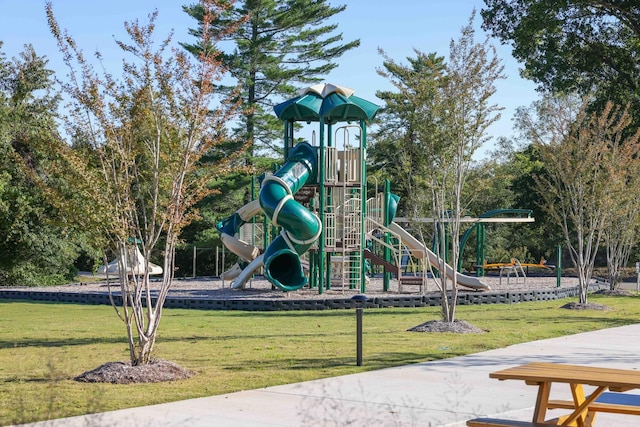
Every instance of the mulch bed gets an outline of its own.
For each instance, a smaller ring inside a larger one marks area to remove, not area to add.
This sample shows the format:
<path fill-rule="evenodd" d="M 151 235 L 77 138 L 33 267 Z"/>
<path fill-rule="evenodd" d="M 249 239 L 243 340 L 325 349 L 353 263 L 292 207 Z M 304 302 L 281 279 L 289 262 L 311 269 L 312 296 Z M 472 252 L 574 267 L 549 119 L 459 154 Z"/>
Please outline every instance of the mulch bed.
<path fill-rule="evenodd" d="M 573 310 L 592 310 L 607 311 L 611 309 L 605 305 L 596 303 L 585 303 L 571 302 L 561 306 L 561 308 Z"/>
<path fill-rule="evenodd" d="M 99 382 L 117 384 L 148 383 L 152 383 L 185 379 L 191 377 L 193 373 L 172 362 L 160 359 L 157 359 L 146 365 L 140 365 L 132 366 L 130 362 L 108 362 L 95 369 L 86 372 L 74 378 L 76 381 L 96 383 Z"/>
<path fill-rule="evenodd" d="M 440 320 L 432 320 L 411 328 L 407 330 L 413 332 L 445 332 L 465 334 L 480 334 L 485 333 L 485 331 L 463 320 L 454 320 L 454 322 L 447 322 Z"/>

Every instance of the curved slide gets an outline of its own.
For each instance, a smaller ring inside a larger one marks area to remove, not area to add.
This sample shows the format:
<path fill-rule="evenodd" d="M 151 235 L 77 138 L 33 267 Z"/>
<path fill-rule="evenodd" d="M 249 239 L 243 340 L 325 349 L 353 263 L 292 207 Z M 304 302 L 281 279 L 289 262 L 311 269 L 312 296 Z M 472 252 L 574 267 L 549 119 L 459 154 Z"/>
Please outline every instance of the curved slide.
<path fill-rule="evenodd" d="M 262 266 L 262 264 L 251 263 L 260 256 L 260 249 L 241 240 L 236 236 L 242 225 L 250 220 L 261 211 L 259 201 L 255 200 L 245 205 L 239 209 L 232 215 L 219 222 L 216 226 L 221 238 L 223 244 L 233 253 L 239 257 L 241 261 L 235 264 L 228 270 L 222 273 L 220 277 L 223 280 L 231 280 L 236 279 L 232 284 L 233 288 L 243 287 L 249 277 L 250 278 L 253 272 Z M 248 267 L 247 262 L 254 268 L 239 279 L 238 279 Z"/>
<path fill-rule="evenodd" d="M 317 173 L 317 156 L 316 149 L 306 142 L 301 142 L 292 148 L 284 165 L 274 174 L 265 178 L 262 183 L 259 199 L 249 203 L 229 217 L 218 223 L 216 227 L 225 246 L 241 258 L 243 262 L 233 266 L 230 270 L 223 273 L 222 278 L 235 279 L 231 286 L 235 288 L 244 286 L 255 271 L 264 265 L 266 278 L 275 286 L 285 291 L 298 290 L 308 282 L 299 256 L 308 250 L 321 234 L 321 223 L 318 217 L 294 200 L 293 195 L 309 181 L 315 181 Z M 274 226 L 281 227 L 282 231 L 265 250 L 261 255 L 259 249 L 235 237 L 241 227 L 261 210 L 268 216 Z"/>
<path fill-rule="evenodd" d="M 437 255 L 426 247 L 416 238 L 395 222 L 391 222 L 389 229 L 400 237 L 413 256 L 418 259 L 423 259 L 426 257 L 432 266 L 439 268 L 441 260 Z M 489 286 L 478 279 L 474 277 L 464 275 L 456 271 L 449 265 L 445 264 L 445 275 L 452 280 L 455 273 L 456 280 L 459 285 L 473 289 L 486 290 L 490 290 Z"/>
<path fill-rule="evenodd" d="M 270 218 L 274 226 L 281 227 L 282 231 L 265 250 L 262 260 L 265 268 L 265 274 L 268 280 L 277 287 L 285 291 L 297 290 L 304 286 L 308 280 L 304 273 L 302 263 L 299 256 L 308 250 L 311 246 L 320 236 L 322 229 L 321 221 L 318 217 L 295 200 L 293 196 L 307 181 L 315 181 L 317 172 L 317 150 L 305 141 L 294 146 L 290 151 L 286 162 L 276 173 L 265 178 L 262 184 L 259 199 L 260 205 L 265 214 Z"/>
<path fill-rule="evenodd" d="M 145 265 L 147 266 L 149 275 L 158 275 L 163 273 L 163 268 L 150 262 L 147 263 L 145 259 L 137 246 L 133 246 L 128 248 L 123 261 L 123 257 L 117 257 L 106 265 L 103 265 L 99 267 L 94 277 L 106 278 L 107 277 L 119 277 L 121 274 L 121 266 L 124 270 L 126 275 L 142 275 L 145 271 Z"/>

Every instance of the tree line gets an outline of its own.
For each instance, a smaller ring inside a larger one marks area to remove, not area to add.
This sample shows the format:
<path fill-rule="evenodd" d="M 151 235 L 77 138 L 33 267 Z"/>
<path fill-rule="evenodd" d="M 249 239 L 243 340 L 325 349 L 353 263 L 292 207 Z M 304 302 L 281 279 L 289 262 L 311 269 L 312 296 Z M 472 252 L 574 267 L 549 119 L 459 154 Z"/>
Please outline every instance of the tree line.
<path fill-rule="evenodd" d="M 7 58 L 0 47 L 0 281 L 2 285 L 52 285 L 71 281 L 79 269 L 92 269 L 123 252 L 132 237 L 140 241 L 144 256 L 176 275 L 191 273 L 191 248 L 220 246 L 214 225 L 250 199 L 251 180 L 280 160 L 277 146 L 282 130 L 270 108 L 292 95 L 298 87 L 321 81 L 343 54 L 358 47 L 359 40 L 344 41 L 336 25 L 326 23 L 346 8 L 323 1 L 299 0 L 287 2 L 205 1 L 183 7 L 194 18 L 193 41 L 179 41 L 177 49 L 170 34 L 160 43 L 154 42 L 154 16 L 145 25 L 137 21 L 125 23 L 130 40 L 117 42 L 127 59 L 119 76 L 112 71 L 95 72 L 74 39 L 59 26 L 50 3 L 46 7 L 51 31 L 69 68 L 71 79 L 54 73 L 31 45 L 16 58 Z M 480 13 L 486 32 L 513 47 L 514 56 L 524 63 L 523 75 L 539 84 L 540 100 L 519 109 L 514 121 L 514 137 L 499 139 L 489 157 L 478 160 L 474 154 L 491 139 L 487 128 L 500 117 L 501 107 L 492 102 L 496 81 L 504 77 L 500 61 L 488 38 L 478 43 L 474 29 L 475 11 L 446 56 L 416 49 L 412 58 L 394 58 L 382 50 L 379 73 L 389 81 L 391 89 L 377 92 L 384 105 L 371 137 L 370 169 L 376 177 L 392 179 L 393 192 L 401 196 L 400 214 L 409 217 L 454 218 L 449 229 L 417 229 L 426 242 L 446 233 L 453 235 L 451 246 L 438 248 L 471 267 L 471 254 L 458 252 L 458 239 L 464 228 L 459 219 L 499 208 L 531 209 L 536 223 L 488 226 L 487 257 L 498 262 L 513 257 L 528 261 L 552 258 L 559 243 L 564 246 L 584 289 L 597 266 L 606 267 L 613 287 L 630 261 L 638 259 L 638 114 L 638 14 L 633 5 L 600 1 L 488 0 Z M 139 328 L 158 324 L 160 312 L 135 320 Z M 445 318 L 453 320 L 455 304 L 442 308 Z M 442 285 L 455 300 L 456 285 Z M 121 311 L 124 320 L 141 313 Z M 62 108 L 63 95 L 71 99 L 71 106 Z"/>
<path fill-rule="evenodd" d="M 332 61 L 303 66 L 300 60 L 278 60 L 287 53 L 281 45 L 294 43 L 297 34 L 290 29 L 325 20 L 343 11 L 345 6 L 326 8 L 321 14 L 309 12 L 305 1 L 292 2 L 297 13 L 283 16 L 275 6 L 262 6 L 267 13 L 256 14 L 238 25 L 234 32 L 223 32 L 223 25 L 251 14 L 252 2 L 241 2 L 211 25 L 221 35 L 220 40 L 236 41 L 239 48 L 222 53 L 224 63 L 241 85 L 238 94 L 244 114 L 239 115 L 233 136 L 205 154 L 202 163 L 214 162 L 239 148 L 238 140 L 252 141 L 251 149 L 244 152 L 227 175 L 211 178 L 210 185 L 219 192 L 205 196 L 198 206 L 200 218 L 184 228 L 176 256 L 178 276 L 190 274 L 191 247 L 214 247 L 219 245 L 214 224 L 250 198 L 251 178 L 271 168 L 279 159 L 277 152 L 281 129 L 270 109 L 277 102 L 293 95 L 299 86 L 317 82 L 337 65 L 336 58 L 359 45 L 359 40 L 331 45 L 333 38 L 320 38 L 335 31 L 336 26 L 327 24 L 318 29 L 315 42 L 306 49 L 318 56 L 327 50 L 334 54 Z M 63 233 L 55 208 L 48 206 L 42 190 L 32 184 L 30 174 L 47 161 L 47 153 L 31 142 L 38 140 L 62 138 L 58 129 L 61 98 L 54 73 L 47 68 L 47 57 L 38 55 L 32 46 L 27 46 L 18 58 L 7 58 L 1 51 L 2 105 L 1 120 L 3 160 L 1 187 L 3 241 L 0 273 L 4 284 L 53 284 L 71 280 L 78 269 L 90 269 L 102 261 L 98 246 L 80 229 L 74 230 L 66 222 Z M 614 40 L 602 38 L 604 31 L 581 35 L 579 22 L 558 20 L 560 14 L 588 6 L 570 3 L 562 12 L 554 2 L 527 14 L 537 2 L 488 1 L 482 13 L 485 28 L 503 41 L 514 44 L 514 55 L 526 63 L 525 74 L 541 84 L 542 94 L 558 92 L 591 95 L 591 109 L 606 105 L 607 98 L 619 108 L 634 100 L 635 77 L 613 83 L 598 66 L 598 75 L 584 73 L 593 82 L 587 86 L 577 75 L 582 69 L 569 63 L 569 55 L 584 55 L 583 63 L 596 64 L 596 53 L 589 50 L 589 45 L 614 45 Z M 514 121 L 515 137 L 497 142 L 495 150 L 486 157 L 470 164 L 464 210 L 475 215 L 499 207 L 532 209 L 536 224 L 491 227 L 487 250 L 490 259 L 500 262 L 512 256 L 533 261 L 552 258 L 557 244 L 563 241 L 560 228 L 549 220 L 539 201 L 534 177 L 542 170 L 540 146 L 545 142 L 525 128 L 532 112 L 540 113 L 541 100 L 537 105 L 523 106 Z M 401 195 L 401 206 L 405 211 L 429 200 L 421 193 L 429 190 L 416 177 L 426 178 L 424 166 L 420 165 L 421 143 L 405 144 L 398 151 L 401 129 L 407 129 L 407 122 L 388 113 L 400 109 L 405 95 L 401 89 L 378 92 L 386 108 L 376 124 L 377 131 L 372 137 L 371 166 L 377 175 L 392 177 L 393 191 Z M 381 51 L 381 72 L 393 83 L 394 73 L 412 72 L 435 79 L 447 62 L 441 53 L 417 51 L 407 67 Z M 560 63 L 556 66 L 541 59 L 543 47 L 554 44 L 532 45 L 527 22 L 549 22 L 543 37 L 559 37 L 553 28 L 562 25 L 568 47 L 552 58 Z M 629 24 L 615 33 L 628 47 L 627 51 L 601 48 L 608 53 L 606 64 L 621 64 L 617 74 L 610 70 L 608 75 L 627 75 L 627 63 L 633 55 L 633 24 Z M 606 2 L 592 2 L 603 6 L 591 16 L 603 25 L 615 26 L 604 18 L 611 12 L 623 23 L 629 11 L 605 6 Z M 199 25 L 191 31 L 194 36 L 201 34 L 202 4 L 192 4 L 183 8 Z M 203 252 L 199 269 L 205 274 L 213 274 L 213 252 Z M 431 125 L 423 108 L 414 112 L 423 127 Z M 197 43 L 179 41 L 193 56 L 199 53 Z M 215 88 L 219 93 L 232 94 L 235 87 L 221 84 Z M 627 112 L 635 124 L 637 107 L 631 104 Z M 510 6 L 520 19 L 505 19 Z M 601 251 L 597 259 L 602 266 L 607 254 Z M 577 45 L 580 35 L 594 38 Z M 276 28 L 279 34 L 276 38 L 266 28 Z M 460 254 L 467 257 L 466 266 L 473 263 L 471 255 Z M 574 13 L 575 18 L 585 20 L 585 14 Z M 259 45 L 264 56 L 254 55 Z M 627 192 L 632 195 L 633 186 L 626 184 Z M 545 123 L 545 117 L 538 117 L 539 124 Z M 73 144 L 82 145 L 75 136 Z"/>

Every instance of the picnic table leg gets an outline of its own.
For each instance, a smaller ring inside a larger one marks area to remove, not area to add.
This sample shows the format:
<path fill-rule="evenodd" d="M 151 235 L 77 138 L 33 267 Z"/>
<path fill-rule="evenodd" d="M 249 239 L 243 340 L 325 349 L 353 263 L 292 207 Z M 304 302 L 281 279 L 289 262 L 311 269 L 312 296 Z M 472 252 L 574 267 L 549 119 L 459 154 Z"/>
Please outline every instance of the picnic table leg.
<path fill-rule="evenodd" d="M 587 399 L 581 384 L 570 384 L 574 402 L 576 408 L 572 414 L 565 416 L 559 418 L 558 424 L 565 426 L 572 426 L 576 425 L 580 427 L 591 427 L 595 419 L 596 413 L 588 411 L 589 405 L 595 401 L 607 388 L 600 385 Z"/>
<path fill-rule="evenodd" d="M 585 418 L 585 425 L 588 426 L 592 426 L 595 420 L 597 412 L 593 411 L 588 411 Z"/>
<path fill-rule="evenodd" d="M 545 421 L 551 386 L 551 382 L 543 382 L 539 384 L 539 385 L 535 408 L 533 417 L 533 421 L 541 423 Z"/>

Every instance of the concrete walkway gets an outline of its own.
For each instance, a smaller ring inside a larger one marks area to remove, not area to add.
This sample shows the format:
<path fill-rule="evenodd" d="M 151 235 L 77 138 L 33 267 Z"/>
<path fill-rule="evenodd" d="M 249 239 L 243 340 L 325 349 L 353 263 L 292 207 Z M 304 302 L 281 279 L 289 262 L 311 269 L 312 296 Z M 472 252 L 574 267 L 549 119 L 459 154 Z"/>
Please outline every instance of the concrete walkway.
<path fill-rule="evenodd" d="M 325 379 L 150 406 L 30 424 L 34 427 L 141 426 L 221 426 L 228 427 L 290 426 L 464 426 L 467 419 L 486 415 L 523 420 L 531 419 L 537 388 L 518 381 L 499 381 L 488 378 L 490 372 L 531 361 L 545 361 L 630 369 L 640 369 L 640 324 L 632 325 L 515 345 L 505 348 L 449 359 Z M 603 414 L 596 419 L 596 426 L 640 426 L 640 417 Z M 557 387 L 552 393 L 552 398 L 571 398 L 568 387 Z M 561 410 L 553 410 L 554 417 L 561 414 Z"/>

